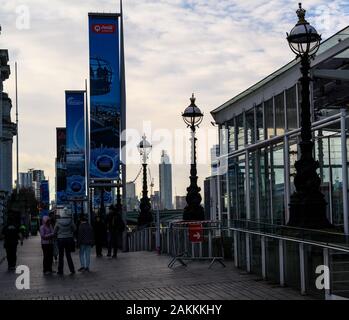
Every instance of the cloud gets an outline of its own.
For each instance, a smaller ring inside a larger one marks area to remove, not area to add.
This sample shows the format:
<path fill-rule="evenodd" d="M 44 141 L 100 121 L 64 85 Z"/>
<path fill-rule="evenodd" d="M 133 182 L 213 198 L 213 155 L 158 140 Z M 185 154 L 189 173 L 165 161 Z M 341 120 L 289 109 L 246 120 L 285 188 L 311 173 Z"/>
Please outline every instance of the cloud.
<path fill-rule="evenodd" d="M 184 126 L 180 114 L 188 104 L 192 92 L 196 92 L 198 104 L 206 115 L 200 130 L 205 130 L 211 127 L 210 111 L 294 58 L 287 45 L 286 34 L 296 23 L 297 2 L 288 0 L 249 0 L 245 1 L 219 0 L 124 0 L 127 89 L 128 127 L 143 131 L 142 124 L 144 120 L 152 120 L 152 128 L 166 128 L 173 131 Z M 33 166 L 42 168 L 54 177 L 55 127 L 64 126 L 64 89 L 82 89 L 88 74 L 88 46 L 87 13 L 91 11 L 112 12 L 118 9 L 115 0 L 70 1 L 66 0 L 1 0 L 0 20 L 4 31 L 0 37 L 1 47 L 8 48 L 12 65 L 17 60 L 19 64 L 20 113 L 21 125 L 20 129 L 21 171 Z M 347 24 L 349 11 L 342 1 L 309 0 L 303 5 L 308 9 L 309 19 L 326 38 Z M 178 194 L 185 194 L 185 188 L 188 184 L 189 169 L 184 167 L 174 167 L 174 183 Z M 27 5 L 30 13 L 30 30 L 20 30 L 16 28 L 16 9 L 20 5 Z M 14 78 L 6 82 L 6 90 L 14 97 Z M 129 166 L 128 179 L 132 180 L 138 171 L 138 166 Z M 200 180 L 209 174 L 209 165 L 199 168 Z M 154 164 L 151 168 L 157 187 L 158 169 Z"/>

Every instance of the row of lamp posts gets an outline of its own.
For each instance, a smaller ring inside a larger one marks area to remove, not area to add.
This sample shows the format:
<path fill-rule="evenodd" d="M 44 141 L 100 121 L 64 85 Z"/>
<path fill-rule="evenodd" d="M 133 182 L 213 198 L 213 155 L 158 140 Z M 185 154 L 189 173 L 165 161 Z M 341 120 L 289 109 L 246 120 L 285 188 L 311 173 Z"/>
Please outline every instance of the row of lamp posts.
<path fill-rule="evenodd" d="M 301 135 L 299 144 L 300 154 L 300 159 L 295 163 L 296 173 L 294 181 L 296 191 L 291 195 L 289 225 L 298 227 L 319 229 L 332 227 L 328 221 L 326 215 L 326 202 L 324 196 L 320 190 L 321 181 L 319 176 L 316 171 L 320 165 L 313 157 L 314 144 L 312 134 L 311 126 L 310 91 L 310 63 L 319 49 L 321 37 L 314 28 L 306 21 L 305 16 L 306 12 L 300 2 L 297 14 L 298 18 L 298 22 L 287 37 L 290 47 L 295 54 L 297 59 L 300 58 L 302 76 L 300 80 L 302 92 L 301 93 L 302 100 L 301 105 Z M 194 94 L 191 99 L 191 104 L 187 107 L 182 115 L 184 122 L 191 131 L 192 154 L 190 174 L 190 185 L 187 189 L 187 195 L 186 197 L 187 205 L 184 210 L 183 216 L 183 220 L 205 220 L 204 210 L 201 204 L 202 200 L 197 182 L 196 144 L 197 140 L 195 136 L 196 130 L 203 120 L 203 113 L 196 105 Z M 151 150 L 151 144 L 147 141 L 144 135 L 138 147 L 139 151 L 142 157 L 143 175 L 143 189 L 138 224 L 144 226 L 152 224 L 152 217 L 150 201 L 147 188 L 147 159 Z"/>

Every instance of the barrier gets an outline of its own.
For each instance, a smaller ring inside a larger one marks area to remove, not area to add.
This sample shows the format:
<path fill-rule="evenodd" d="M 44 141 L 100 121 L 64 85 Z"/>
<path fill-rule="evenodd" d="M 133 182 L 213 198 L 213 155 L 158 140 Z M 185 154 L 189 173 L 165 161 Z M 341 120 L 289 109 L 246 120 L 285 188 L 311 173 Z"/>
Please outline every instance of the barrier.
<path fill-rule="evenodd" d="M 216 261 L 224 267 L 223 234 L 224 231 L 221 227 L 220 223 L 216 221 L 182 221 L 173 223 L 170 226 L 171 231 L 170 252 L 172 258 L 167 267 L 172 268 L 178 261 L 181 265 L 186 266 L 185 260 L 211 260 L 209 267 L 210 269 Z"/>

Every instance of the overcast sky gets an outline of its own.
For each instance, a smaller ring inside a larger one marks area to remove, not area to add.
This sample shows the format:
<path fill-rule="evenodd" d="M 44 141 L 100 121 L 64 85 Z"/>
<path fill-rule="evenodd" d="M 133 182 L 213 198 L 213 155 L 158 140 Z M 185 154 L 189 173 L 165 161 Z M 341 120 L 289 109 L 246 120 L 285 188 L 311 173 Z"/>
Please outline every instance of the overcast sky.
<path fill-rule="evenodd" d="M 210 111 L 293 59 L 285 37 L 296 22 L 295 12 L 299 1 L 283 0 L 221 0 L 124 0 L 127 97 L 127 127 L 135 129 L 142 135 L 144 121 L 150 122 L 154 147 L 151 171 L 155 181 L 155 190 L 158 190 L 158 168 L 154 163 L 160 162 L 160 148 L 156 148 L 159 130 L 170 130 L 174 141 L 175 130 L 186 129 L 180 115 L 189 102 L 189 97 L 195 92 L 198 105 L 206 115 L 200 130 L 203 136 L 199 142 L 201 162 L 199 169 L 200 185 L 209 172 L 208 156 L 209 149 L 216 140 Z M 0 46 L 9 50 L 12 77 L 5 84 L 5 89 L 14 99 L 14 62 L 19 61 L 20 147 L 20 172 L 31 168 L 43 168 L 51 183 L 51 196 L 54 189 L 55 128 L 65 125 L 64 91 L 84 89 L 84 79 L 88 77 L 88 31 L 87 12 L 118 12 L 118 1 L 100 0 L 0 0 L 0 23 L 2 27 Z M 349 6 L 348 1 L 308 0 L 302 3 L 308 11 L 309 20 L 325 38 L 348 25 Z M 173 165 L 173 194 L 184 195 L 188 183 L 189 165 Z M 134 163 L 128 167 L 127 180 L 134 180 L 140 166 Z M 180 142 L 175 148 L 167 147 L 171 160 L 176 157 L 174 149 L 186 149 L 190 146 Z M 139 184 L 137 194 L 141 191 Z"/>

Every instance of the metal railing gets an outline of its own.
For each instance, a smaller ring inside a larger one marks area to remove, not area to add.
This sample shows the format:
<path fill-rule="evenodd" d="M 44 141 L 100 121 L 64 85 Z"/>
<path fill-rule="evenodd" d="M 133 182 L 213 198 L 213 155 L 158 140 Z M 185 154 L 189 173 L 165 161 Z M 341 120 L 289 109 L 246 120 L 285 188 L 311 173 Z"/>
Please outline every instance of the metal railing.
<path fill-rule="evenodd" d="M 349 249 L 348 236 L 340 233 L 288 227 L 250 221 L 236 220 L 230 229 L 233 234 L 233 247 L 234 263 L 236 267 L 245 269 L 249 272 L 261 275 L 263 279 L 271 281 L 280 285 L 298 288 L 302 294 L 310 294 L 324 299 L 345 298 L 349 298 Z M 321 287 L 317 282 L 321 272 L 328 278 L 329 287 Z"/>

